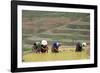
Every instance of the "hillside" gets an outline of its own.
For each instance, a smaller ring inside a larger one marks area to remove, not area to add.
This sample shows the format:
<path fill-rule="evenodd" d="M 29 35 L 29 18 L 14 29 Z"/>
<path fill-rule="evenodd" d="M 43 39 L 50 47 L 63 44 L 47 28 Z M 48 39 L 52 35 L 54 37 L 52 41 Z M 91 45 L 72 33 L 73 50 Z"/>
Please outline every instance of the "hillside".
<path fill-rule="evenodd" d="M 39 11 L 29 11 L 23 10 L 22 17 L 23 32 L 22 36 L 23 40 L 23 46 L 24 48 L 28 48 L 32 47 L 33 42 L 42 40 L 44 39 L 48 41 L 49 45 L 52 45 L 52 42 L 55 40 L 61 41 L 62 45 L 67 46 L 74 46 L 76 41 L 85 42 L 91 43 L 90 42 L 90 15 L 87 13 L 79 13 L 59 12 L 55 12 Z"/>

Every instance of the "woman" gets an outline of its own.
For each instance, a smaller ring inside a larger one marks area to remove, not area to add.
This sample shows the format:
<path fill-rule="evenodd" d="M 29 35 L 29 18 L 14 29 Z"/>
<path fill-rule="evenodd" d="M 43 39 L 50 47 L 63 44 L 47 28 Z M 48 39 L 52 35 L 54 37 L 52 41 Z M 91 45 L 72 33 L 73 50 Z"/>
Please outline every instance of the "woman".
<path fill-rule="evenodd" d="M 42 40 L 41 43 L 41 53 L 43 53 L 47 52 L 48 54 L 48 45 L 47 47 L 48 43 L 46 40 Z"/>
<path fill-rule="evenodd" d="M 82 44 L 79 42 L 77 42 L 76 45 L 76 52 L 81 52 L 82 50 Z"/>
<path fill-rule="evenodd" d="M 59 51 L 59 47 L 62 45 L 58 42 L 54 42 L 52 46 L 51 51 L 54 53 L 58 53 Z"/>
<path fill-rule="evenodd" d="M 41 51 L 41 43 L 40 42 L 36 42 L 33 44 L 33 48 L 32 51 L 36 53 L 40 53 Z"/>

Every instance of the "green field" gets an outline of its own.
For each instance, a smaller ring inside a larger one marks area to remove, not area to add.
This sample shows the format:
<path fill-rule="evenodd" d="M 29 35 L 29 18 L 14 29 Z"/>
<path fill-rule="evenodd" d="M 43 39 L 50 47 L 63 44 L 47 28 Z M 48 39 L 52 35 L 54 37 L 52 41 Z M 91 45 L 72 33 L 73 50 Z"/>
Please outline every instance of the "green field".
<path fill-rule="evenodd" d="M 87 50 L 85 50 L 81 52 L 74 52 L 76 51 L 72 48 L 69 48 L 67 51 L 63 50 L 65 51 L 61 51 L 58 53 L 53 53 L 49 51 L 49 53 L 42 53 L 44 54 L 39 53 L 41 54 L 37 53 L 39 54 L 34 53 L 30 52 L 32 53 L 26 53 L 28 52 L 24 53 L 23 58 L 24 62 L 33 62 L 46 61 L 52 61 L 65 60 L 76 60 L 85 59 L 89 59 L 89 55 Z"/>

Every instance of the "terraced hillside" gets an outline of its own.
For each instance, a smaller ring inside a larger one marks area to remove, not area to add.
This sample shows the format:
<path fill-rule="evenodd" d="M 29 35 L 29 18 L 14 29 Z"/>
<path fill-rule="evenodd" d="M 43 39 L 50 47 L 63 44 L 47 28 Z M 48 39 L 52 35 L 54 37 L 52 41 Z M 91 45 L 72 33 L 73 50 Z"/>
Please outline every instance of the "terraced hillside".
<path fill-rule="evenodd" d="M 29 11 L 23 10 L 22 16 L 23 32 L 22 36 L 23 38 L 23 47 L 25 51 L 27 47 L 28 48 L 32 47 L 33 42 L 42 40 L 44 39 L 48 41 L 49 45 L 52 45 L 52 42 L 55 40 L 61 41 L 62 45 L 67 46 L 75 46 L 75 42 L 78 41 L 90 43 L 89 40 L 90 42 L 90 15 L 87 13 L 73 13 L 69 12 L 71 13 L 65 12 L 55 12 L 33 11 Z"/>

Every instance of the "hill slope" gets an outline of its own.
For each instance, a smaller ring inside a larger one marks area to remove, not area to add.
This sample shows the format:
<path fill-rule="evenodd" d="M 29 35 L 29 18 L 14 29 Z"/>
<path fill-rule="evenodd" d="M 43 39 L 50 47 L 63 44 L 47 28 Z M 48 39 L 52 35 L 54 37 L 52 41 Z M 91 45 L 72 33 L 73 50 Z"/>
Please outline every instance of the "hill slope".
<path fill-rule="evenodd" d="M 90 15 L 87 13 L 76 13 L 60 12 L 55 12 L 39 11 L 28 11 L 24 10 L 22 14 L 23 14 L 22 16 L 23 32 L 22 36 L 23 38 L 23 46 L 24 48 L 28 48 L 32 46 L 33 42 L 38 41 L 45 39 L 49 42 L 49 45 L 51 45 L 54 40 L 56 40 L 60 41 L 63 45 L 68 46 L 73 46 L 75 45 L 75 41 L 87 42 L 90 43 L 89 40 L 90 42 Z"/>

